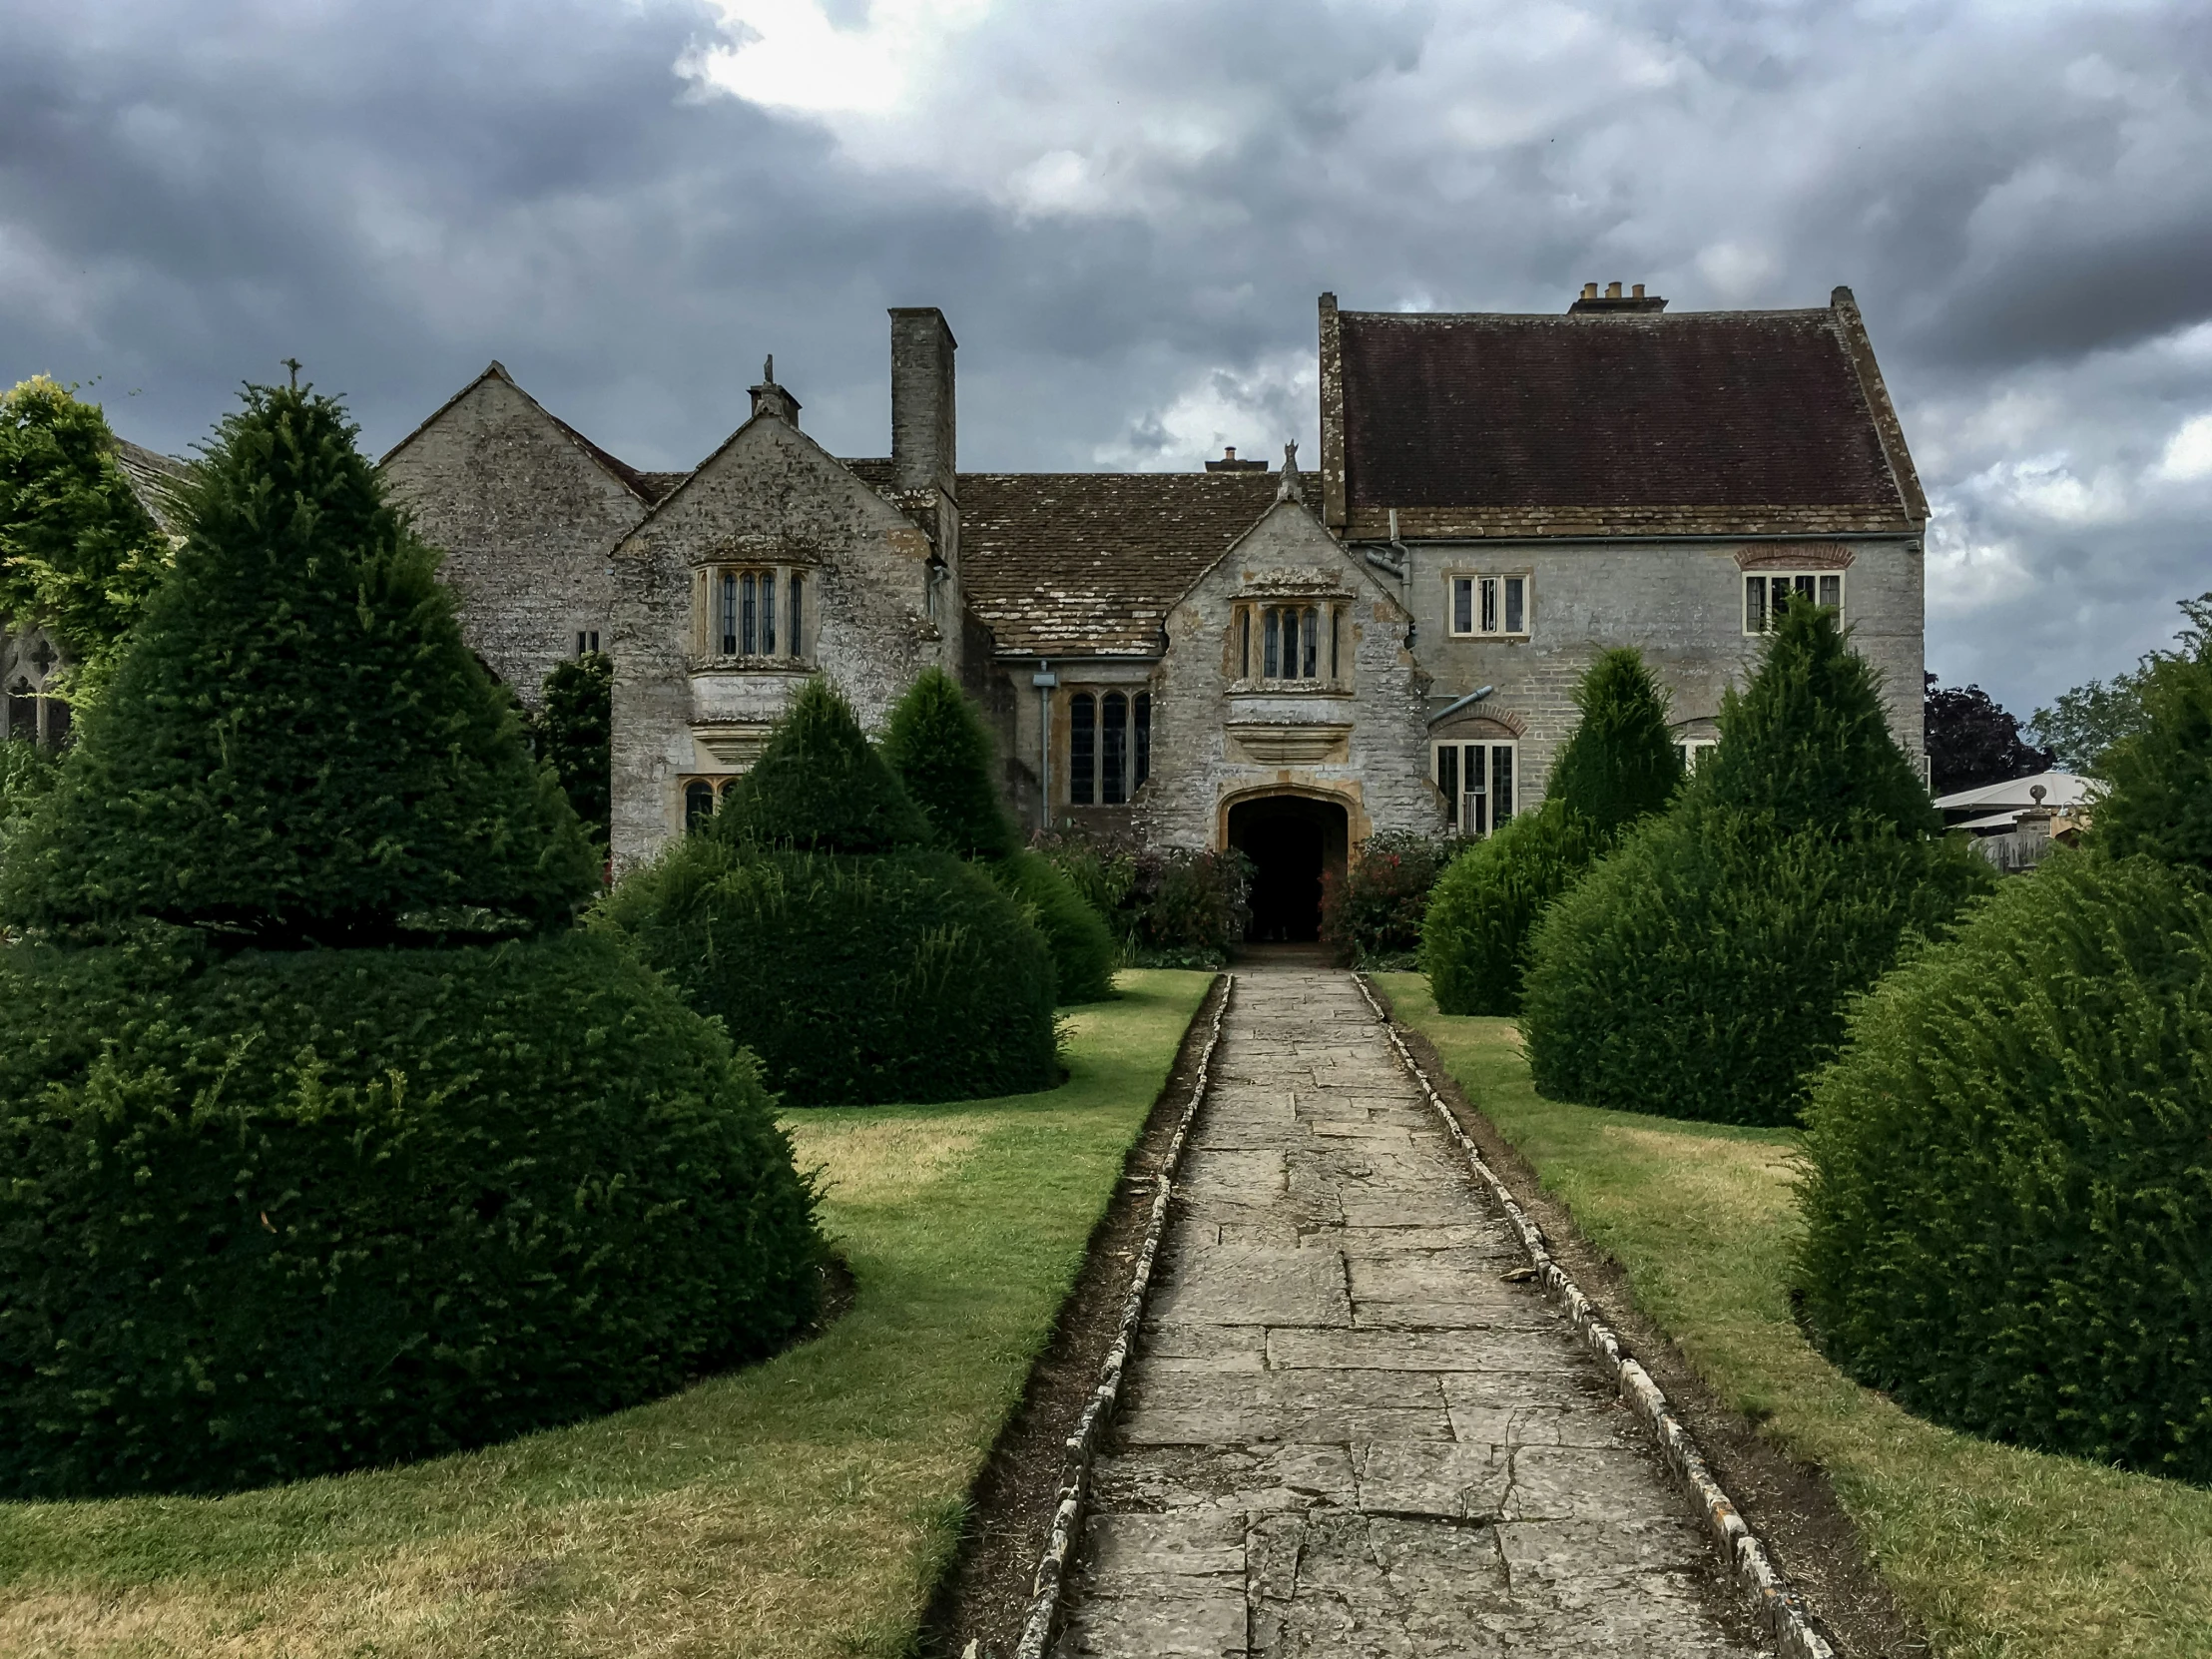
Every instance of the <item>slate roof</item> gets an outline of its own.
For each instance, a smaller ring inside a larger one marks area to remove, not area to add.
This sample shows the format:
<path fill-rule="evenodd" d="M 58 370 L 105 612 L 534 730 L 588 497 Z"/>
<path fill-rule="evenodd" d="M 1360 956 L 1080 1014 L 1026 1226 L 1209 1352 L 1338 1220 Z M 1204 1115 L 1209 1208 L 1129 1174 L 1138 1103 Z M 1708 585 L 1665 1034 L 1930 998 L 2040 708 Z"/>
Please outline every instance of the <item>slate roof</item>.
<path fill-rule="evenodd" d="M 1150 655 L 1160 650 L 1160 633 L 1167 611 L 1184 590 L 1274 503 L 1279 472 L 1196 472 L 1186 473 L 963 473 L 959 475 L 961 565 L 969 605 L 994 634 L 1000 652 L 1023 655 Z"/>
<path fill-rule="evenodd" d="M 1829 308 L 1798 310 L 1574 315 L 1340 313 L 1345 492 L 1355 536 L 1394 506 L 1408 534 L 1485 533 L 1638 533 L 1913 528 L 1920 490 L 1848 290 Z"/>

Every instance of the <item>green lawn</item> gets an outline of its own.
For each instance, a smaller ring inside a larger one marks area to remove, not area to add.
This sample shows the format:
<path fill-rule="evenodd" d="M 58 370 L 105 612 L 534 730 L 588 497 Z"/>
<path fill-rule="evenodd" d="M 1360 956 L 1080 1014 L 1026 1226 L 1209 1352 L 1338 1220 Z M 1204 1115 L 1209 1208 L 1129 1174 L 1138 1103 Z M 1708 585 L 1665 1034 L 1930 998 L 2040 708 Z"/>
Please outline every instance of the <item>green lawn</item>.
<path fill-rule="evenodd" d="M 830 1186 L 824 1219 L 858 1279 L 854 1308 L 823 1337 L 765 1364 L 614 1417 L 420 1465 L 312 1481 L 230 1497 L 0 1505 L 0 1653 L 18 1654 L 349 1656 L 891 1655 L 903 1651 L 956 1539 L 964 1493 L 1012 1405 L 1211 975 L 1128 970 L 1122 999 L 1074 1011 L 1070 1083 L 1048 1094 L 936 1106 L 827 1110 L 792 1114 L 803 1167 L 824 1166 Z"/>
<path fill-rule="evenodd" d="M 1439 1015 L 1419 974 L 1375 975 L 1400 1019 L 1429 1037 L 1472 1102 L 1531 1163 L 1589 1240 L 1623 1264 L 1639 1307 L 1666 1330 L 1701 1377 L 1791 1455 L 1823 1465 L 1897 1599 L 1948 1655 L 2049 1659 L 2201 1656 L 2212 1652 L 2212 1491 L 2071 1459 L 1994 1445 L 1931 1425 L 1841 1376 L 1805 1342 L 1789 1315 L 1786 1272 L 1796 1218 L 1793 1132 L 1723 1128 L 1549 1102 L 1535 1095 L 1510 1021 Z"/>

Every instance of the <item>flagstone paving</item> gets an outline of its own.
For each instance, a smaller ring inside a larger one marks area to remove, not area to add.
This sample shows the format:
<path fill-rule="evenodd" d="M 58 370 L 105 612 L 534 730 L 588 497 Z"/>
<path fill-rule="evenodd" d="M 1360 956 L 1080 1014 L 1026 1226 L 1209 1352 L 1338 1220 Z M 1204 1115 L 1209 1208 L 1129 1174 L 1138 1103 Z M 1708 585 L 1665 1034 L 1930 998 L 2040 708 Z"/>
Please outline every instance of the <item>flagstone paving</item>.
<path fill-rule="evenodd" d="M 1405 1074 L 1349 975 L 1317 968 L 1263 966 L 1240 976 L 1178 1187 L 1165 1258 L 1111 1448 L 1097 1460 L 1090 1517 L 1059 1656 L 1427 1659 L 1431 1656 L 1635 1654 L 1650 1659 L 1760 1653 L 1717 1587 L 1717 1562 L 1641 1428 L 1537 1289 L 1502 1277 L 1525 1261 Z"/>

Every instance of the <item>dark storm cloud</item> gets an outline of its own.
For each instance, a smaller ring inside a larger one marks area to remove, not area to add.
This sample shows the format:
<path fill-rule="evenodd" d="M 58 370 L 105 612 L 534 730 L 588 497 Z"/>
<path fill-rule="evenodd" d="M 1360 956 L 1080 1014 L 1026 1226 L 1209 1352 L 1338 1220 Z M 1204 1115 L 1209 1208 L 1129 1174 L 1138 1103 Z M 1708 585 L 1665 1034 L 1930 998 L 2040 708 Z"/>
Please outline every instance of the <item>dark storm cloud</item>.
<path fill-rule="evenodd" d="M 2168 634 L 2171 597 L 2212 586 L 2199 527 L 2212 504 L 2212 425 L 2199 448 L 2186 423 L 2212 411 L 2211 27 L 2195 5 L 1665 3 L 1595 5 L 1268 3 L 983 6 L 976 0 L 576 0 L 495 4 L 0 3 L 0 369 L 92 380 L 127 434 L 178 449 L 206 430 L 239 377 L 269 377 L 287 353 L 348 394 L 374 445 L 391 442 L 495 354 L 552 407 L 640 465 L 688 464 L 735 424 L 764 351 L 807 403 L 807 425 L 843 453 L 884 447 L 885 304 L 943 303 L 961 340 L 963 460 L 975 466 L 1187 465 L 1224 440 L 1257 452 L 1313 432 L 1313 296 L 1330 286 L 1350 305 L 1556 309 L 1582 279 L 1646 279 L 1680 306 L 1814 304 L 1848 281 L 1865 307 L 1939 511 L 1931 557 L 1931 663 L 2024 706 Z"/>

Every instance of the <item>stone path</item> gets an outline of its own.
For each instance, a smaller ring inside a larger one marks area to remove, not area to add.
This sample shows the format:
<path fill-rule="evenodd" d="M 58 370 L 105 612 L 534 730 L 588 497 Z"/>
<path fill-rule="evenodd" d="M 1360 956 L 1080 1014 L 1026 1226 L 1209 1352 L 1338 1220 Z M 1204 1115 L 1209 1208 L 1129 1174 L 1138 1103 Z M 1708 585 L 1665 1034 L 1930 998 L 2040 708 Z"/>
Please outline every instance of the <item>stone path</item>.
<path fill-rule="evenodd" d="M 1383 1656 L 1633 1654 L 1649 1659 L 1758 1653 L 1715 1589 L 1717 1563 L 1645 1436 L 1540 1292 L 1500 1277 L 1524 1261 L 1405 1074 L 1348 974 L 1265 966 L 1240 976 L 1215 1063 L 1215 1083 L 1187 1151 L 1163 1264 L 1112 1447 L 1099 1458 L 1079 1575 L 1058 1656 Z"/>

